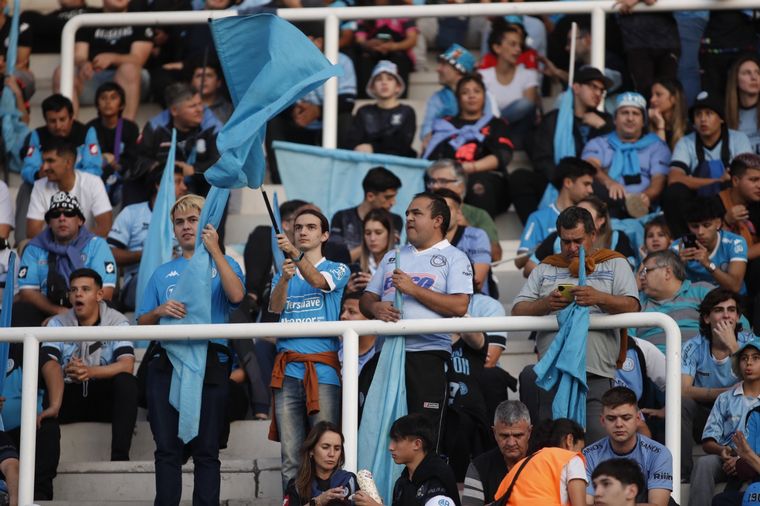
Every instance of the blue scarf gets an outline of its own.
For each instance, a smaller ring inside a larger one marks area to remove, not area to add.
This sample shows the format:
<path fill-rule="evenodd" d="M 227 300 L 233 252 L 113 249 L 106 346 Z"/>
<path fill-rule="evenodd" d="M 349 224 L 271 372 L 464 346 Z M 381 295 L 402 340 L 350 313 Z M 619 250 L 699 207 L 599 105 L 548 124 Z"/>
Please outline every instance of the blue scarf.
<path fill-rule="evenodd" d="M 490 122 L 492 118 L 492 114 L 484 114 L 476 123 L 465 125 L 460 128 L 457 128 L 445 118 L 438 119 L 434 122 L 433 129 L 433 135 L 427 149 L 422 158 L 428 158 L 429 154 L 442 142 L 447 139 L 449 144 L 456 150 L 466 143 L 475 140 L 482 142 L 486 137 L 479 131 Z"/>
<path fill-rule="evenodd" d="M 607 175 L 613 180 L 619 182 L 623 181 L 623 176 L 635 176 L 641 174 L 641 169 L 638 156 L 638 151 L 645 149 L 654 143 L 661 140 L 655 134 L 649 133 L 634 143 L 624 142 L 618 137 L 616 132 L 613 132 L 607 136 L 608 142 L 615 152 Z"/>
<path fill-rule="evenodd" d="M 94 235 L 87 228 L 81 227 L 77 236 L 73 241 L 63 244 L 56 242 L 52 234 L 52 230 L 48 227 L 31 240 L 30 244 L 38 247 L 55 255 L 55 270 L 66 280 L 67 286 L 71 272 L 84 266 L 82 251 Z"/>
<path fill-rule="evenodd" d="M 575 139 L 573 134 L 574 118 L 574 96 L 570 86 L 562 95 L 559 102 L 558 114 L 553 142 L 554 154 L 554 161 L 555 165 L 559 164 L 560 160 L 565 157 L 577 157 Z"/>

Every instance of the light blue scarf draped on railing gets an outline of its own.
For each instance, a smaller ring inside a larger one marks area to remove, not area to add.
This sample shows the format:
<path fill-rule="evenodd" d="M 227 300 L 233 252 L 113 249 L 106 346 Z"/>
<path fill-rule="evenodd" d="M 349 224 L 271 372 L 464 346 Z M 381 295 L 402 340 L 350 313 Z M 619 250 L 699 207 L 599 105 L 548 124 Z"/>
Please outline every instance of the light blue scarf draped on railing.
<path fill-rule="evenodd" d="M 577 156 L 573 127 L 574 125 L 574 95 L 570 85 L 560 98 L 553 142 L 554 159 L 554 163 L 556 167 L 562 158 Z M 559 191 L 550 180 L 539 204 L 538 209 L 546 208 L 552 204 L 557 200 Z"/>
<path fill-rule="evenodd" d="M 661 139 L 654 134 L 648 133 L 636 142 L 624 142 L 618 137 L 616 132 L 612 132 L 607 138 L 610 145 L 614 151 L 613 159 L 607 174 L 612 180 L 622 184 L 624 176 L 633 176 L 640 175 L 641 171 L 640 163 L 637 151 L 645 149 Z"/>
<path fill-rule="evenodd" d="M 589 326 L 589 308 L 580 306 L 573 301 L 557 315 L 559 329 L 551 344 L 541 359 L 534 367 L 537 378 L 536 384 L 546 392 L 558 386 L 552 406 L 552 419 L 569 418 L 586 427 L 586 400 L 588 388 L 586 380 L 586 345 Z M 585 260 L 585 249 L 581 248 L 579 258 L 579 286 L 586 286 Z"/>
<path fill-rule="evenodd" d="M 2 311 L 0 314 L 0 328 L 10 328 L 12 325 L 12 313 L 16 273 L 15 267 L 16 257 L 16 253 L 11 251 L 8 264 L 6 282 L 3 292 L 2 303 Z M 8 362 L 9 349 L 10 343 L 6 341 L 0 343 L 0 363 L 7 364 Z M 6 374 L 0 374 L 0 392 L 3 392 L 4 385 Z M 0 431 L 4 431 L 4 424 L 1 416 L 0 419 Z"/>
<path fill-rule="evenodd" d="M 30 131 L 29 127 L 21 119 L 23 114 L 17 109 L 16 96 L 8 86 L 3 86 L 2 93 L 0 97 L 0 118 L 7 168 L 14 172 L 20 172 L 23 163 L 21 151 L 25 140 Z M 18 41 L 19 33 L 20 0 L 15 0 L 8 39 L 8 48 L 5 56 L 6 66 L 6 75 L 13 76 L 17 60 Z"/>
<path fill-rule="evenodd" d="M 487 113 L 482 116 L 478 121 L 472 124 L 465 125 L 460 128 L 455 127 L 451 122 L 444 118 L 437 119 L 434 123 L 433 128 L 433 135 L 422 158 L 428 158 L 429 154 L 442 142 L 448 140 L 448 143 L 456 150 L 465 144 L 474 140 L 482 142 L 486 136 L 481 131 L 493 118 L 493 114 Z"/>
<path fill-rule="evenodd" d="M 276 272 L 280 274 L 285 258 L 284 254 L 278 245 L 274 226 L 271 229 L 271 249 L 273 257 L 273 264 Z M 278 231 L 283 232 L 282 226 L 282 222 L 279 210 L 279 205 L 277 192 L 274 192 L 273 197 L 272 209 L 277 227 Z"/>

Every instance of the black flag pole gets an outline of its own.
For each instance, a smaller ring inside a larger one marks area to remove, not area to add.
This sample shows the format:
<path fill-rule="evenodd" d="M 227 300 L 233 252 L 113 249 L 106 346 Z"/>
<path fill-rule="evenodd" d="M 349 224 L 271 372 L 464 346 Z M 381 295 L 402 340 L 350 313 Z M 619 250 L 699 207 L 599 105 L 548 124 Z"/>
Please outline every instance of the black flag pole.
<path fill-rule="evenodd" d="M 270 201 L 266 192 L 262 186 L 260 189 L 262 195 L 273 226 L 275 234 L 281 234 L 273 212 Z"/>

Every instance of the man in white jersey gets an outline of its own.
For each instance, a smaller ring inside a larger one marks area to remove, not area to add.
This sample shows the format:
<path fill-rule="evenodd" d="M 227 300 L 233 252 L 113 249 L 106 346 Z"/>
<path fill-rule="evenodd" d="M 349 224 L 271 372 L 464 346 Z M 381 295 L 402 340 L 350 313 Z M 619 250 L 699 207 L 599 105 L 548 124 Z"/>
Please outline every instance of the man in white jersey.
<path fill-rule="evenodd" d="M 379 265 L 360 301 L 360 308 L 366 317 L 392 322 L 405 319 L 460 317 L 466 313 L 472 289 L 472 268 L 466 255 L 451 245 L 444 237 L 449 227 L 450 212 L 445 200 L 439 196 L 421 192 L 414 197 L 406 212 L 406 230 L 409 244 L 400 249 L 400 258 L 397 263 L 395 250 L 388 252 Z M 451 341 L 449 333 L 406 336 L 406 384 L 408 413 L 422 413 L 431 419 L 436 430 L 434 444 L 437 449 L 447 391 L 445 364 L 451 354 Z M 397 289 L 404 295 L 401 309 L 393 306 Z"/>

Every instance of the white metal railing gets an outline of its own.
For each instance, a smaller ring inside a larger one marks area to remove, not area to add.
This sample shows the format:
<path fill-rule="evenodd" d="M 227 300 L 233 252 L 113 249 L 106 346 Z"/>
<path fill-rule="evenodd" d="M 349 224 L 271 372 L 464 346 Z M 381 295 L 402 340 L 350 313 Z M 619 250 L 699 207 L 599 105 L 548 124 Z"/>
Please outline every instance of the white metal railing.
<path fill-rule="evenodd" d="M 395 323 L 385 323 L 377 320 L 309 323 L 278 323 L 97 327 L 58 327 L 12 328 L 0 329 L 0 341 L 23 341 L 24 347 L 21 422 L 19 505 L 31 506 L 33 502 L 35 460 L 39 343 L 53 341 L 122 340 L 157 340 L 166 341 L 210 338 L 247 339 L 259 337 L 285 338 L 306 336 L 323 337 L 342 336 L 344 349 L 342 401 L 342 429 L 345 436 L 346 468 L 355 472 L 357 467 L 358 400 L 358 335 L 403 335 L 442 332 L 557 330 L 557 322 L 554 316 L 538 317 L 505 317 L 405 320 Z M 673 498 L 680 503 L 680 439 L 681 381 L 680 377 L 681 335 L 676 322 L 665 314 L 652 312 L 591 316 L 590 329 L 603 329 L 637 327 L 659 327 L 665 331 L 667 352 L 666 397 L 666 443 L 673 456 Z"/>
<path fill-rule="evenodd" d="M 278 15 L 290 21 L 325 21 L 325 54 L 331 62 L 337 63 L 339 48 L 339 20 L 390 18 L 459 17 L 515 15 L 590 14 L 593 45 L 591 52 L 591 64 L 603 70 L 605 62 L 605 36 L 605 14 L 615 11 L 615 0 L 584 0 L 580 1 L 556 1 L 505 3 L 443 4 L 431 5 L 358 7 L 282 9 L 277 10 Z M 72 98 L 74 87 L 74 48 L 76 31 L 83 26 L 147 25 L 151 26 L 206 23 L 210 19 L 238 15 L 236 10 L 190 11 L 82 14 L 71 18 L 63 28 L 61 50 L 61 94 Z M 652 6 L 637 5 L 634 10 L 642 12 L 656 12 L 686 10 L 727 10 L 760 8 L 760 0 L 660 0 Z M 337 148 L 337 124 L 338 90 L 336 77 L 326 81 L 323 108 L 323 148 Z"/>

